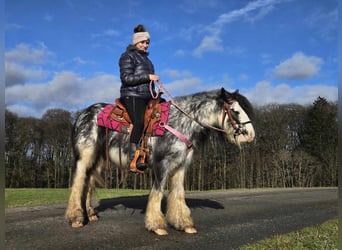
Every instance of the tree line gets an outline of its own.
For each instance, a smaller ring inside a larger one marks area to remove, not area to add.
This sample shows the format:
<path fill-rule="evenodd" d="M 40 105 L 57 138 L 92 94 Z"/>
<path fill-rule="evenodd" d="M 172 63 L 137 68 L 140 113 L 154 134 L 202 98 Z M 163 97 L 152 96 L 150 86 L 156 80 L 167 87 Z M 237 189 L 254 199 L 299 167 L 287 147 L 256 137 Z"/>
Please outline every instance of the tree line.
<path fill-rule="evenodd" d="M 329 102 L 324 98 L 318 97 L 313 104 L 305 106 L 294 104 L 272 104 L 255 107 L 255 117 L 253 122 L 256 132 L 256 138 L 252 143 L 244 144 L 241 151 L 229 143 L 220 132 L 207 130 L 206 139 L 196 150 L 191 167 L 188 171 L 185 182 L 186 190 L 199 190 L 243 188 L 337 186 L 337 135 L 338 131 L 337 110 L 337 102 Z M 6 109 L 5 116 L 5 184 L 7 188 L 33 187 L 38 188 L 65 188 L 71 186 L 74 168 L 74 160 L 72 152 L 70 135 L 72 126 L 77 114 L 61 109 L 50 109 L 44 113 L 41 119 L 20 117 Z M 103 174 L 105 188 L 119 188 L 150 189 L 153 179 L 153 170 L 149 169 L 143 174 L 138 175 L 129 173 L 126 169 L 111 165 L 109 169 L 104 167 Z"/>

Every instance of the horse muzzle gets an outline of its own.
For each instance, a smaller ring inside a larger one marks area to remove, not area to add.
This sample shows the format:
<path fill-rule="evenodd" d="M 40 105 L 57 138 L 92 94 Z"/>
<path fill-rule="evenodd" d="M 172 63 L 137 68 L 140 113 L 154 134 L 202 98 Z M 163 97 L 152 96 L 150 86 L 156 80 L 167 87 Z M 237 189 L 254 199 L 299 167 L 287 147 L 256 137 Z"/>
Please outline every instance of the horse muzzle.
<path fill-rule="evenodd" d="M 252 142 L 254 140 L 255 134 L 253 126 L 251 124 L 247 124 L 246 127 L 246 128 L 237 129 L 235 133 L 235 136 L 237 140 L 241 143 L 242 142 Z"/>
<path fill-rule="evenodd" d="M 241 134 L 237 136 L 239 137 L 238 138 L 239 142 L 252 142 L 254 140 L 254 136 L 244 135 L 246 134 Z"/>

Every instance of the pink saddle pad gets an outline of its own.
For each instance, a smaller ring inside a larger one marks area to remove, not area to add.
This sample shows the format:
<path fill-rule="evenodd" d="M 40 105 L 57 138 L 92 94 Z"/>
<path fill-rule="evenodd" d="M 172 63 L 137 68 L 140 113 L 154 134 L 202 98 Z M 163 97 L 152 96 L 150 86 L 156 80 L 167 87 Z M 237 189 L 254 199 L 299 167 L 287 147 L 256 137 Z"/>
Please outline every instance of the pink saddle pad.
<path fill-rule="evenodd" d="M 97 118 L 97 122 L 98 126 L 102 126 L 118 132 L 129 133 L 130 129 L 130 124 L 126 122 L 121 123 L 111 118 L 110 113 L 114 106 L 115 108 L 115 104 L 109 104 L 98 114 Z M 152 136 L 160 136 L 164 135 L 165 129 L 164 125 L 167 124 L 170 108 L 171 103 L 169 100 L 168 102 L 164 102 L 160 103 L 161 107 L 160 121 L 152 125 Z"/>

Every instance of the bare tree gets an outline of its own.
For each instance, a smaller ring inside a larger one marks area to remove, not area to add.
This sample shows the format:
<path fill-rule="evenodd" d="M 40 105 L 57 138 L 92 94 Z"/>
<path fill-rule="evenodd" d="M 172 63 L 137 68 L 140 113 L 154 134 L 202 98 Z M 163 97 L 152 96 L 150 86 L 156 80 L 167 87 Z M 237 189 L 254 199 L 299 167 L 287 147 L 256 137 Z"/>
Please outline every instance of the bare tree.
<path fill-rule="evenodd" d="M 51 185 L 56 188 L 59 187 L 63 187 L 67 186 L 67 182 L 65 177 L 68 176 L 68 166 L 72 165 L 71 152 L 70 135 L 72 126 L 71 121 L 71 113 L 67 111 L 60 109 L 50 109 L 43 114 L 42 119 L 43 126 L 44 130 L 44 149 L 45 162 L 47 165 L 47 176 L 50 180 Z"/>

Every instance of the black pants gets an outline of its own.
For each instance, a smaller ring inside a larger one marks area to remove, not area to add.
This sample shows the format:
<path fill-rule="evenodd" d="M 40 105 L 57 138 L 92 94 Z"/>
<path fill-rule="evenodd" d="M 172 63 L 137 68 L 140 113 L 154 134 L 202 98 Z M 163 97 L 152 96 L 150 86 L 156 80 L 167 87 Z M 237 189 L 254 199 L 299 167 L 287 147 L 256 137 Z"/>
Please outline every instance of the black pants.
<path fill-rule="evenodd" d="M 144 127 L 144 120 L 145 108 L 149 100 L 136 97 L 123 97 L 125 98 L 120 98 L 121 103 L 124 105 L 130 117 L 133 124 L 133 128 L 130 139 L 130 142 L 138 144 L 142 136 L 143 131 Z"/>

